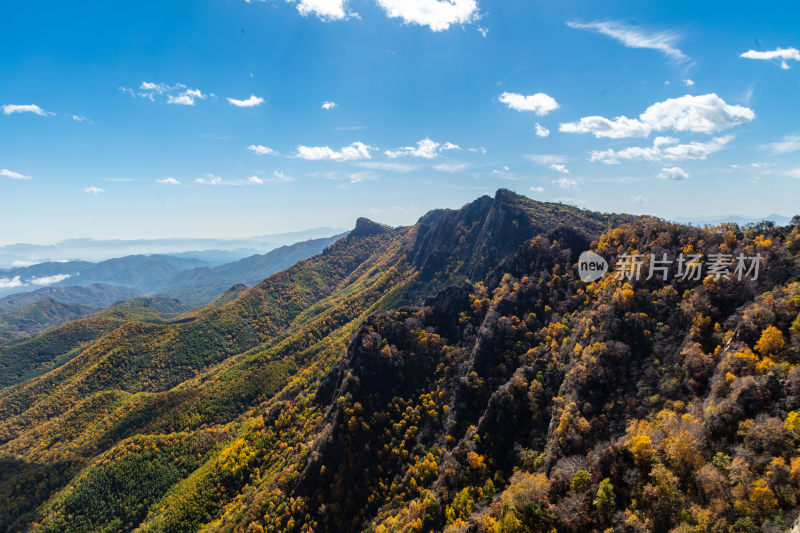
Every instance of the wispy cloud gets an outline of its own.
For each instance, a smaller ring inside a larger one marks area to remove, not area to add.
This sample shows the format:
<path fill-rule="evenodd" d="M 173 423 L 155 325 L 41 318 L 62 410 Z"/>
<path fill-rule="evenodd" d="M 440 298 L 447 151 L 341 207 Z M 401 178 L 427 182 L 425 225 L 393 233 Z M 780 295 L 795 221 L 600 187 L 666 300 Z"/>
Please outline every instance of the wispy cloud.
<path fill-rule="evenodd" d="M 554 164 L 556 163 L 549 165 L 549 169 L 559 173 L 566 174 L 570 172 L 564 164 Z"/>
<path fill-rule="evenodd" d="M 331 110 L 337 107 L 339 105 L 332 101 L 326 101 L 321 105 L 321 109 L 326 110 Z"/>
<path fill-rule="evenodd" d="M 800 61 L 800 50 L 793 48 L 776 48 L 775 50 L 767 51 L 762 51 L 750 50 L 741 54 L 740 57 L 750 59 L 759 60 L 774 61 L 779 63 L 782 69 L 787 70 L 790 68 L 788 61 Z"/>
<path fill-rule="evenodd" d="M 192 89 L 181 83 L 177 83 L 173 85 L 159 82 L 150 82 L 144 81 L 135 89 L 124 87 L 119 87 L 120 91 L 133 97 L 140 97 L 155 102 L 157 98 L 162 99 L 169 104 L 189 106 L 194 106 L 197 100 L 205 100 L 209 96 L 198 89 Z"/>
<path fill-rule="evenodd" d="M 523 157 L 533 162 L 541 165 L 548 166 L 554 164 L 564 163 L 566 159 L 563 155 L 557 154 L 527 154 Z"/>
<path fill-rule="evenodd" d="M 451 173 L 460 172 L 464 171 L 470 167 L 469 163 L 459 162 L 461 163 L 442 163 L 434 166 L 433 168 L 438 171 Z"/>
<path fill-rule="evenodd" d="M 443 151 L 458 150 L 462 149 L 458 145 L 448 142 L 441 144 L 432 140 L 428 137 L 417 142 L 417 146 L 408 146 L 399 148 L 396 150 L 389 150 L 385 151 L 385 155 L 391 159 L 408 156 L 427 159 L 432 159 L 437 157 Z"/>
<path fill-rule="evenodd" d="M 209 173 L 204 177 L 196 178 L 194 182 L 201 185 L 220 186 L 234 186 L 257 185 L 264 185 L 265 180 L 255 175 L 250 176 L 242 179 L 226 180 L 219 176 Z"/>
<path fill-rule="evenodd" d="M 658 51 L 678 62 L 686 62 L 689 58 L 676 46 L 681 37 L 674 32 L 664 31 L 650 31 L 627 25 L 617 21 L 598 21 L 586 23 L 571 21 L 566 24 L 575 29 L 594 31 L 618 41 L 628 48 L 653 49 Z"/>
<path fill-rule="evenodd" d="M 72 115 L 72 120 L 81 123 L 87 122 L 86 123 L 92 124 L 92 122 L 89 118 L 79 115 Z"/>
<path fill-rule="evenodd" d="M 38 286 L 47 286 L 58 283 L 65 280 L 70 278 L 72 276 L 69 274 L 57 274 L 49 276 L 35 277 L 30 280 L 30 284 Z"/>
<path fill-rule="evenodd" d="M 4 176 L 13 179 L 22 180 L 26 180 L 31 179 L 31 176 L 25 175 L 4 168 L 0 170 L 0 176 Z"/>
<path fill-rule="evenodd" d="M 785 135 L 782 140 L 766 145 L 771 150 L 773 154 L 778 155 L 794 152 L 800 150 L 800 135 Z"/>
<path fill-rule="evenodd" d="M 162 179 L 156 179 L 156 182 L 161 184 L 168 185 L 180 185 L 180 181 L 174 178 L 170 177 Z"/>
<path fill-rule="evenodd" d="M 5 115 L 9 115 L 17 113 L 31 113 L 40 116 L 52 116 L 54 113 L 46 111 L 39 106 L 34 104 L 26 104 L 22 105 L 12 104 L 2 105 L 2 110 Z"/>
<path fill-rule="evenodd" d="M 678 181 L 688 179 L 690 176 L 688 172 L 679 167 L 671 167 L 667 168 L 663 168 L 658 175 L 658 177 L 664 180 Z"/>
<path fill-rule="evenodd" d="M 0 277 L 0 289 L 10 288 L 14 288 L 24 286 L 20 276 L 16 276 L 11 278 Z"/>
<path fill-rule="evenodd" d="M 381 170 L 402 173 L 407 173 L 415 171 L 420 168 L 416 165 L 394 162 L 366 161 L 368 162 L 359 162 L 357 165 L 364 168 L 375 170 Z"/>
<path fill-rule="evenodd" d="M 637 146 L 618 150 L 611 149 L 592 152 L 590 160 L 594 162 L 601 162 L 607 164 L 618 164 L 623 160 L 661 161 L 666 160 L 678 161 L 683 160 L 703 160 L 724 148 L 734 137 L 730 135 L 720 137 L 716 137 L 705 143 L 695 141 L 690 143 L 679 144 L 679 139 L 672 137 L 656 137 L 652 146 L 641 147 Z"/>
<path fill-rule="evenodd" d="M 277 152 L 273 149 L 269 147 L 261 145 L 250 145 L 247 149 L 252 152 L 258 155 L 277 155 Z"/>
<path fill-rule="evenodd" d="M 231 98 L 227 98 L 227 101 L 232 105 L 236 107 L 242 108 L 246 108 L 255 107 L 260 105 L 264 102 L 264 98 L 251 95 L 249 98 L 242 100 Z"/>
<path fill-rule="evenodd" d="M 86 192 L 90 194 L 97 195 L 105 192 L 105 190 L 101 188 L 95 186 L 91 186 L 83 189 L 85 193 Z"/>
<path fill-rule="evenodd" d="M 555 180 L 553 180 L 553 185 L 554 184 L 560 188 L 565 189 L 578 188 L 578 182 L 572 178 L 562 177 Z"/>
<path fill-rule="evenodd" d="M 535 123 L 535 131 L 537 136 L 540 137 L 548 137 L 550 134 L 550 130 L 539 123 Z"/>

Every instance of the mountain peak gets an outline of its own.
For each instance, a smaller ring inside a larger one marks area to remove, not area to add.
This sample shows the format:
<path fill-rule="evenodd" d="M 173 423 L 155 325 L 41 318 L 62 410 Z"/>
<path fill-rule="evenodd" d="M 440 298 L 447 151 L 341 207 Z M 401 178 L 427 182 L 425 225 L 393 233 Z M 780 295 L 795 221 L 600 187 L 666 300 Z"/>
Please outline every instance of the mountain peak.
<path fill-rule="evenodd" d="M 361 217 L 357 219 L 355 228 L 350 232 L 349 236 L 364 237 L 377 235 L 385 233 L 391 230 L 390 226 L 383 225 L 373 221 L 364 217 Z"/>

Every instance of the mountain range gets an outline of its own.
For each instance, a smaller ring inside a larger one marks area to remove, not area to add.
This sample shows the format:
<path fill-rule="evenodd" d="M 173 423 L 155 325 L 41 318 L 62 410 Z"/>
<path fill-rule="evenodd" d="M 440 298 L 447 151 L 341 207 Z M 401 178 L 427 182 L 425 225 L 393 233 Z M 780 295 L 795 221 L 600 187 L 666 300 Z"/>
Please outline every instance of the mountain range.
<path fill-rule="evenodd" d="M 135 300 L 0 347 L 0 529 L 11 531 L 452 531 L 783 531 L 797 518 L 800 484 L 800 225 L 695 228 L 642 216 L 588 212 L 568 205 L 536 202 L 504 189 L 457 209 L 430 211 L 413 226 L 393 228 L 360 218 L 354 229 L 322 250 L 248 288 L 237 286 L 194 311 L 171 299 Z M 663 258 L 698 252 L 763 259 L 757 277 L 716 276 L 624 277 L 609 274 L 588 284 L 578 277 L 578 257 L 589 249 L 613 264 L 634 254 Z"/>
<path fill-rule="evenodd" d="M 0 271 L 0 280 L 17 280 L 4 291 L 11 294 L 0 299 L 0 342 L 17 339 L 104 309 L 116 302 L 142 295 L 154 295 L 178 299 L 188 308 L 208 304 L 234 285 L 252 286 L 274 273 L 289 267 L 299 261 L 317 254 L 346 234 L 311 240 L 280 247 L 262 255 L 255 255 L 233 262 L 210 267 L 201 259 L 173 255 L 129 256 L 96 263 L 76 261 L 62 263 L 52 262 Z M 18 292 L 23 287 L 32 287 L 42 284 L 43 280 L 52 285 L 32 291 Z"/>
<path fill-rule="evenodd" d="M 166 254 L 201 259 L 215 266 L 254 255 L 265 253 L 277 247 L 291 244 L 302 241 L 321 238 L 344 232 L 340 229 L 326 228 L 316 228 L 301 231 L 235 239 L 186 238 L 160 239 L 138 239 L 134 240 L 116 239 L 111 240 L 93 239 L 72 239 L 50 244 L 30 244 L 26 243 L 8 244 L 0 246 L 0 268 L 10 268 L 35 263 L 69 261 L 79 257 L 86 261 L 97 262 L 130 255 L 151 255 Z"/>

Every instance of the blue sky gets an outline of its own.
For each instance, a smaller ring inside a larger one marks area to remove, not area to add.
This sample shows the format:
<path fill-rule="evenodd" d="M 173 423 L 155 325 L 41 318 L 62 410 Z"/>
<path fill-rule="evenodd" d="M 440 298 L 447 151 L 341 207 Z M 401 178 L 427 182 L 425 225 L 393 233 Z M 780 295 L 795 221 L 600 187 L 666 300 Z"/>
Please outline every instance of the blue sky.
<path fill-rule="evenodd" d="M 359 215 L 394 225 L 409 224 L 430 208 L 455 207 L 503 186 L 540 200 L 568 202 L 596 210 L 653 214 L 669 218 L 735 214 L 757 216 L 800 213 L 800 39 L 797 4 L 664 2 L 536 2 L 528 0 L 255 0 L 51 2 L 30 0 L 7 3 L 0 41 L 0 242 L 51 242 L 67 238 L 241 237 L 323 226 L 350 227 Z"/>

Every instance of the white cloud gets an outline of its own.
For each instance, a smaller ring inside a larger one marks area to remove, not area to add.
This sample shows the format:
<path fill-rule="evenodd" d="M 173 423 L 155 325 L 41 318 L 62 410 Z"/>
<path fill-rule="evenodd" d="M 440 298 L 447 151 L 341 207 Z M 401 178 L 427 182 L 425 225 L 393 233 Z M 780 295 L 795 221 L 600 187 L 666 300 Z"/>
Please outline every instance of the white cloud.
<path fill-rule="evenodd" d="M 438 156 L 440 150 L 447 150 L 457 148 L 457 145 L 447 142 L 443 146 L 429 138 L 425 138 L 417 143 L 417 147 L 411 146 L 403 147 L 396 150 L 386 150 L 385 155 L 390 158 L 394 159 L 399 157 L 410 156 L 428 159 L 432 159 Z"/>
<path fill-rule="evenodd" d="M 745 122 L 752 121 L 755 117 L 755 113 L 747 107 L 728 104 L 715 93 L 698 96 L 687 95 L 656 103 L 647 108 L 636 120 L 621 115 L 612 120 L 601 116 L 582 117 L 578 122 L 560 124 L 560 131 L 570 133 L 591 133 L 598 138 L 646 137 L 653 131 L 662 131 L 668 129 L 683 132 L 692 132 L 709 134 L 728 129 Z"/>
<path fill-rule="evenodd" d="M 539 116 L 543 116 L 560 107 L 556 100 L 550 96 L 544 93 L 537 93 L 530 95 L 524 95 L 517 93 L 504 92 L 498 99 L 510 109 L 518 111 L 531 111 L 535 113 Z"/>
<path fill-rule="evenodd" d="M 61 282 L 71 277 L 71 275 L 67 274 L 57 274 L 57 275 L 38 277 L 33 278 L 30 282 L 31 284 L 39 286 L 46 286 Z"/>
<path fill-rule="evenodd" d="M 375 174 L 369 171 L 360 171 L 358 172 L 350 173 L 348 177 L 351 184 L 359 183 L 364 181 L 368 181 L 375 180 L 376 178 Z"/>
<path fill-rule="evenodd" d="M 652 198 L 640 195 L 634 195 L 636 196 L 631 196 L 630 199 L 633 203 L 641 203 L 639 204 L 650 203 L 652 200 Z"/>
<path fill-rule="evenodd" d="M 333 20 L 340 20 L 345 18 L 351 14 L 346 11 L 346 0 L 287 0 L 287 2 L 296 4 L 299 12 L 305 16 L 313 14 L 326 21 Z"/>
<path fill-rule="evenodd" d="M 597 32 L 621 42 L 625 46 L 631 48 L 640 48 L 656 50 L 679 62 L 683 62 L 689 59 L 676 45 L 680 38 L 677 34 L 669 32 L 649 32 L 614 21 L 599 21 L 587 23 L 582 23 L 571 21 L 566 24 L 572 28 Z"/>
<path fill-rule="evenodd" d="M 570 173 L 569 172 L 565 165 L 561 164 L 557 164 L 556 163 L 549 165 L 549 169 L 559 173 L 566 174 Z"/>
<path fill-rule="evenodd" d="M 199 178 L 195 179 L 195 183 L 207 185 L 217 186 L 222 184 L 223 182 L 222 178 L 211 174 L 207 174 L 206 178 Z"/>
<path fill-rule="evenodd" d="M 679 167 L 670 167 L 668 168 L 662 168 L 661 172 L 658 175 L 658 177 L 664 180 L 678 181 L 687 179 L 691 176 L 688 173 Z"/>
<path fill-rule="evenodd" d="M 203 177 L 195 179 L 195 183 L 203 185 L 218 186 L 231 186 L 254 185 L 263 185 L 264 180 L 254 175 L 244 179 L 230 180 L 225 180 L 221 177 L 210 173 Z"/>
<path fill-rule="evenodd" d="M 438 171 L 454 173 L 455 172 L 460 172 L 465 170 L 470 167 L 468 163 L 443 163 L 434 166 L 433 168 Z"/>
<path fill-rule="evenodd" d="M 79 115 L 72 115 L 72 120 L 73 120 L 80 123 L 86 122 L 90 124 L 92 123 L 92 121 L 86 117 Z"/>
<path fill-rule="evenodd" d="M 482 27 L 478 27 L 478 32 L 481 33 L 482 37 L 485 38 L 487 37 L 489 32 L 488 28 Z"/>
<path fill-rule="evenodd" d="M 269 181 L 284 183 L 294 182 L 296 180 L 288 175 L 284 172 L 275 170 L 273 174 L 274 178 Z"/>
<path fill-rule="evenodd" d="M 25 180 L 31 179 L 31 176 L 24 175 L 4 168 L 0 170 L 0 176 L 4 176 L 12 179 Z"/>
<path fill-rule="evenodd" d="M 337 107 L 339 105 L 332 101 L 327 101 L 323 103 L 321 107 L 324 110 L 331 110 Z"/>
<path fill-rule="evenodd" d="M 139 97 L 155 102 L 157 96 L 160 97 L 166 96 L 166 103 L 175 105 L 194 106 L 197 100 L 203 100 L 209 97 L 198 89 L 192 89 L 181 83 L 170 85 L 164 83 L 143 81 L 137 89 L 122 87 L 118 88 L 123 92 L 133 97 Z"/>
<path fill-rule="evenodd" d="M 252 152 L 258 155 L 277 155 L 277 152 L 273 149 L 269 147 L 261 145 L 250 145 L 247 149 Z"/>
<path fill-rule="evenodd" d="M 686 86 L 691 87 L 695 85 L 695 83 L 692 79 L 688 78 L 686 79 L 684 79 L 683 82 Z"/>
<path fill-rule="evenodd" d="M 536 135 L 540 137 L 548 137 L 550 134 L 550 130 L 543 126 L 539 123 L 536 123 L 535 126 Z"/>
<path fill-rule="evenodd" d="M 203 94 L 200 90 L 192 89 L 187 89 L 177 95 L 169 95 L 167 99 L 167 103 L 170 104 L 193 106 L 196 99 L 206 99 L 207 95 Z"/>
<path fill-rule="evenodd" d="M 543 193 L 545 189 L 543 187 L 539 186 L 532 186 L 534 187 L 530 187 L 530 191 L 539 194 Z"/>
<path fill-rule="evenodd" d="M 374 148 L 361 142 L 354 142 L 351 145 L 344 147 L 337 151 L 327 146 L 314 146 L 312 147 L 300 145 L 297 150 L 297 157 L 302 159 L 315 161 L 322 160 L 328 160 L 340 162 L 347 161 L 353 161 L 361 159 L 371 159 L 370 151 Z"/>
<path fill-rule="evenodd" d="M 564 163 L 566 160 L 563 155 L 555 154 L 528 154 L 523 157 L 535 163 L 542 165 L 549 165 L 553 164 Z"/>
<path fill-rule="evenodd" d="M 365 168 L 376 170 L 382 170 L 403 173 L 407 173 L 415 171 L 419 169 L 419 167 L 415 165 L 393 162 L 386 162 L 370 161 L 368 162 L 361 162 L 356 164 L 359 166 Z"/>
<path fill-rule="evenodd" d="M 255 107 L 261 105 L 264 101 L 263 97 L 258 97 L 252 94 L 250 97 L 244 100 L 240 100 L 232 98 L 226 98 L 231 105 L 242 108 L 246 108 Z"/>
<path fill-rule="evenodd" d="M 389 18 L 401 18 L 405 24 L 415 24 L 428 27 L 433 31 L 440 31 L 447 30 L 453 24 L 464 24 L 472 22 L 478 18 L 478 6 L 476 0 L 377 0 L 378 5 L 384 9 Z"/>
<path fill-rule="evenodd" d="M 554 184 L 563 189 L 577 188 L 578 184 L 576 180 L 565 177 L 562 177 L 558 179 L 553 181 Z"/>
<path fill-rule="evenodd" d="M 474 148 L 476 147 L 472 147 L 468 148 L 469 151 L 475 153 L 481 153 L 482 155 L 486 155 L 487 151 L 485 147 L 480 147 Z"/>
<path fill-rule="evenodd" d="M 795 168 L 797 169 L 793 169 L 786 172 L 786 175 L 791 177 L 800 179 L 800 168 Z"/>
<path fill-rule="evenodd" d="M 800 135 L 785 135 L 782 140 L 771 144 L 767 145 L 771 149 L 773 154 L 778 155 L 794 152 L 800 150 Z"/>
<path fill-rule="evenodd" d="M 721 150 L 732 140 L 733 136 L 714 137 L 711 141 L 705 143 L 695 142 L 680 144 L 678 139 L 673 137 L 656 137 L 651 147 L 631 147 L 616 151 L 612 149 L 600 151 L 592 151 L 590 159 L 593 163 L 597 161 L 607 164 L 619 164 L 621 160 L 642 160 L 649 161 L 703 159 Z"/>
<path fill-rule="evenodd" d="M 168 185 L 180 185 L 180 182 L 174 178 L 170 177 L 162 179 L 156 179 L 156 182 L 161 184 Z"/>
<path fill-rule="evenodd" d="M 95 186 L 92 186 L 84 188 L 84 192 L 86 192 L 95 195 L 105 192 L 105 190 L 97 187 Z"/>
<path fill-rule="evenodd" d="M 787 62 L 788 60 L 800 61 L 800 50 L 793 48 L 776 48 L 775 50 L 769 51 L 760 51 L 750 50 L 741 54 L 740 57 L 745 58 L 759 60 L 778 60 L 782 69 L 787 70 L 790 68 Z"/>
<path fill-rule="evenodd" d="M 16 113 L 32 113 L 41 116 L 50 116 L 54 115 L 54 113 L 46 111 L 37 105 L 33 104 L 17 105 L 11 104 L 1 106 L 4 114 L 9 115 Z"/>
<path fill-rule="evenodd" d="M 450 150 L 460 151 L 461 147 L 460 146 L 450 142 L 445 142 L 441 147 L 441 151 L 452 151 Z"/>
<path fill-rule="evenodd" d="M 21 280 L 19 275 L 12 278 L 0 278 L 0 288 L 4 289 L 9 288 L 13 288 L 20 287 L 24 285 Z"/>
<path fill-rule="evenodd" d="M 747 107 L 728 104 L 715 93 L 698 96 L 686 95 L 682 97 L 666 100 L 650 106 L 640 117 L 642 121 L 656 131 L 661 131 L 670 128 L 680 132 L 689 131 L 709 134 L 728 129 L 745 122 L 752 121 L 755 117 L 755 113 Z"/>
<path fill-rule="evenodd" d="M 578 122 L 566 123 L 561 123 L 559 127 L 559 131 L 567 133 L 592 133 L 598 138 L 604 137 L 608 138 L 643 137 L 648 136 L 651 130 L 638 119 L 633 119 L 623 116 L 617 117 L 612 120 L 601 116 L 591 116 L 581 118 Z"/>

